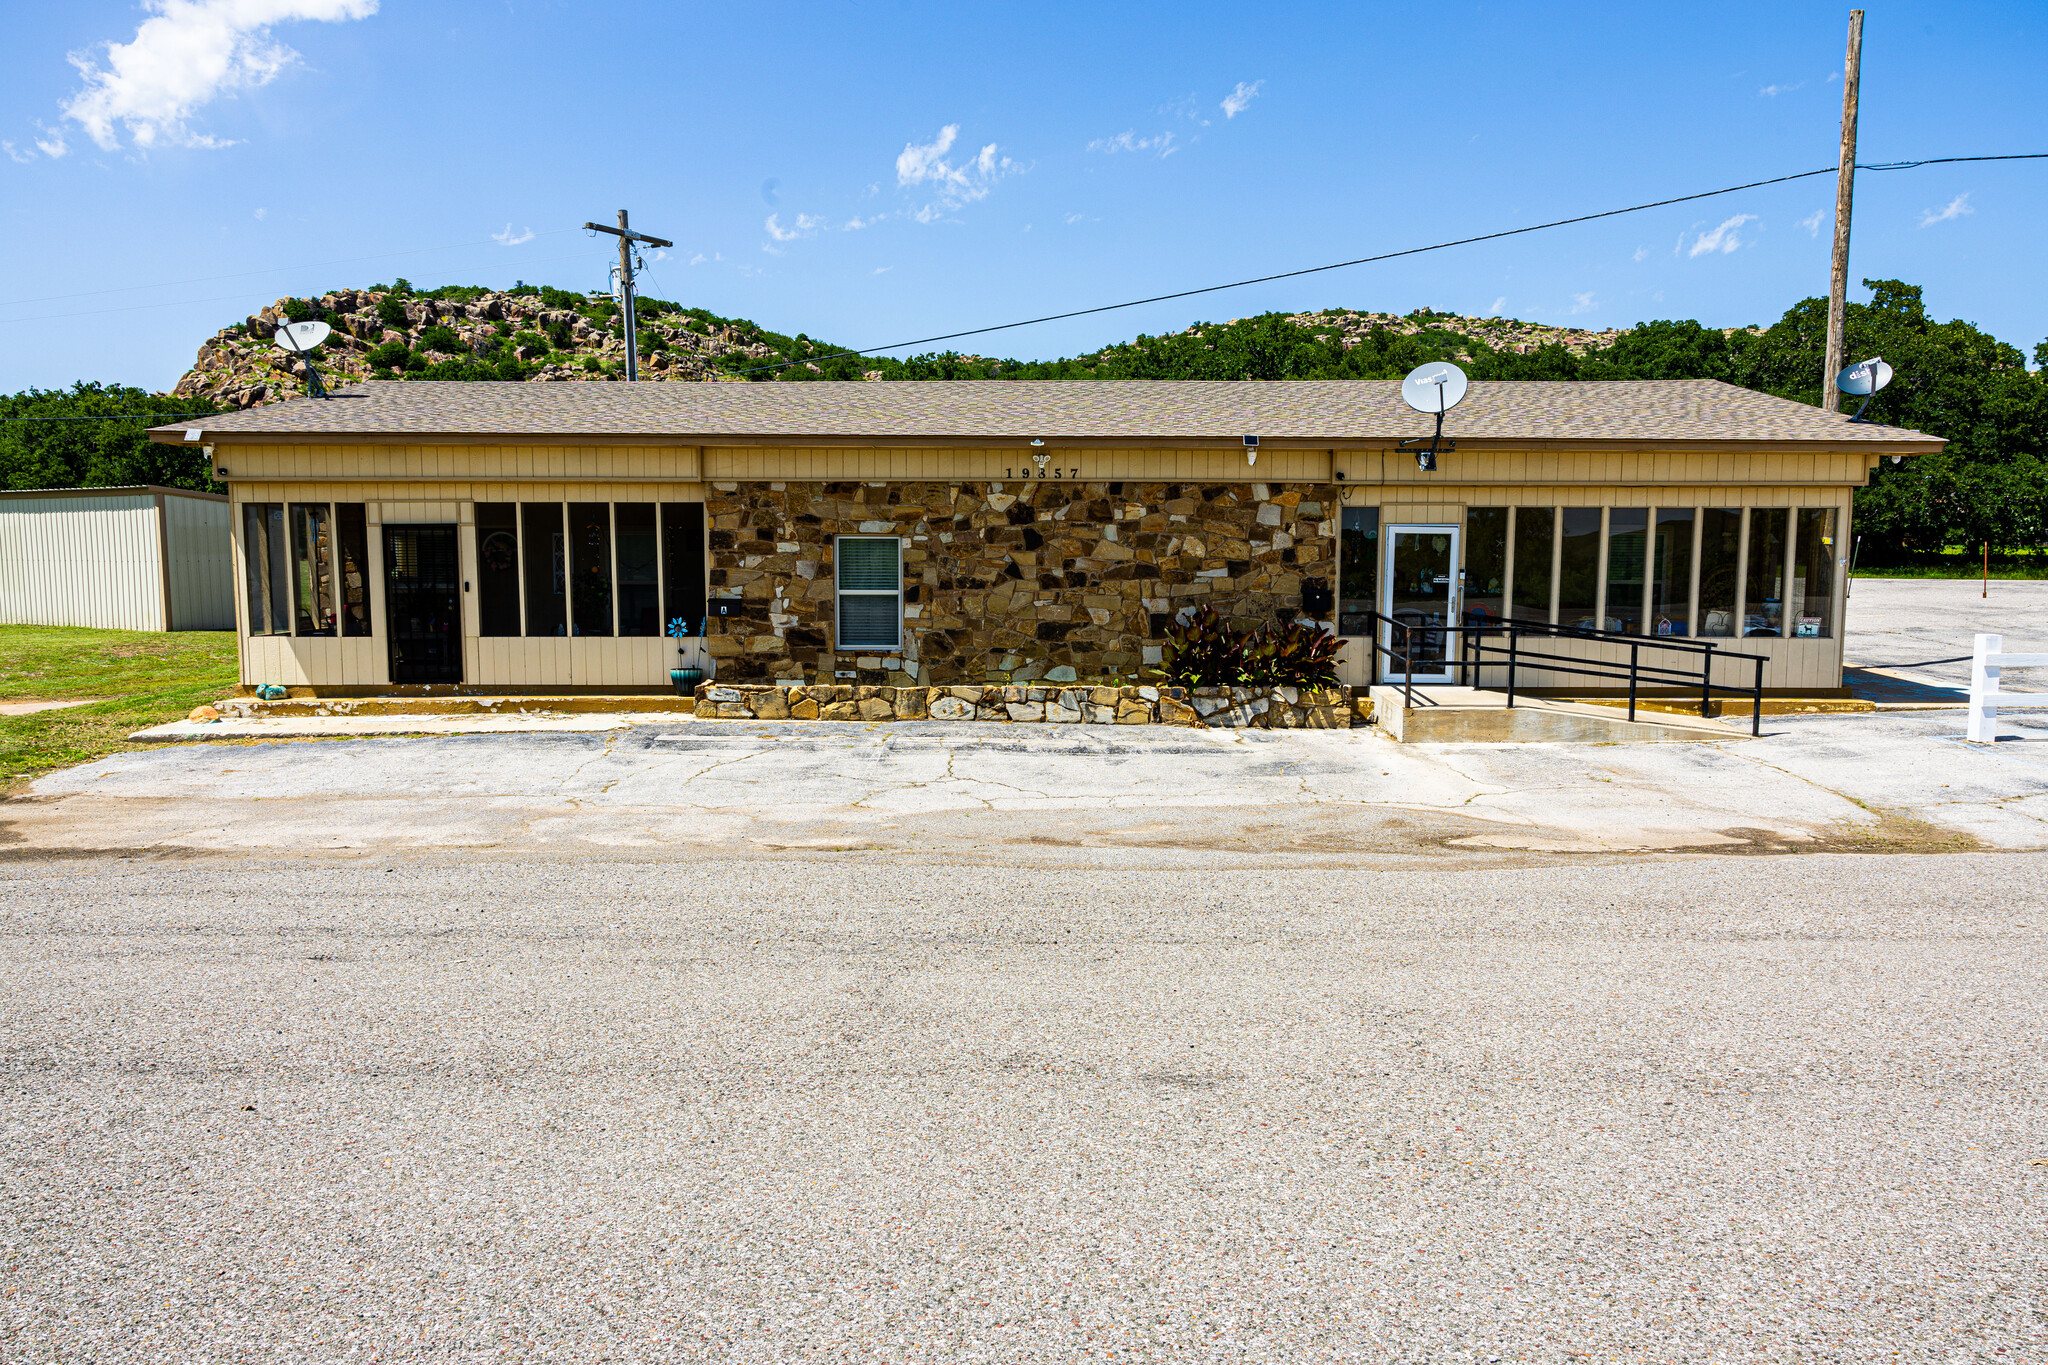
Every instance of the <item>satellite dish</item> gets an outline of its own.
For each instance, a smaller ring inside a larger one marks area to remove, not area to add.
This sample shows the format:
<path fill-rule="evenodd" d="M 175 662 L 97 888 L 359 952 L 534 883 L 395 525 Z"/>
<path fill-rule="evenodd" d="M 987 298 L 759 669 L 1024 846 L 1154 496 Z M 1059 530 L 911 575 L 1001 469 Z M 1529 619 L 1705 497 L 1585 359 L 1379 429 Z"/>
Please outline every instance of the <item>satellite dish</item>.
<path fill-rule="evenodd" d="M 1464 398 L 1468 385 L 1467 377 L 1461 368 L 1447 360 L 1419 365 L 1403 379 L 1401 389 L 1403 400 L 1414 410 L 1436 417 L 1436 428 L 1427 448 L 1415 450 L 1419 470 L 1426 472 L 1435 471 L 1437 454 L 1455 449 L 1455 443 L 1442 440 L 1443 416 Z M 1401 442 L 1401 448 L 1421 446 L 1421 439 Z"/>
<path fill-rule="evenodd" d="M 1422 365 L 1411 371 L 1402 382 L 1402 397 L 1409 406 L 1417 411 L 1437 415 L 1447 412 L 1464 398 L 1468 385 L 1467 377 L 1460 367 L 1447 360 Z"/>
<path fill-rule="evenodd" d="M 1876 393 L 1887 385 L 1893 377 L 1894 369 L 1880 357 L 1874 357 L 1848 366 L 1836 376 L 1835 383 L 1839 392 L 1852 396 L 1862 396 L 1864 400 L 1850 420 L 1861 421 L 1863 413 Z"/>
<path fill-rule="evenodd" d="M 278 348 L 294 354 L 302 354 L 315 348 L 328 339 L 332 330 L 329 324 L 323 321 L 302 321 L 278 326 L 274 341 Z"/>

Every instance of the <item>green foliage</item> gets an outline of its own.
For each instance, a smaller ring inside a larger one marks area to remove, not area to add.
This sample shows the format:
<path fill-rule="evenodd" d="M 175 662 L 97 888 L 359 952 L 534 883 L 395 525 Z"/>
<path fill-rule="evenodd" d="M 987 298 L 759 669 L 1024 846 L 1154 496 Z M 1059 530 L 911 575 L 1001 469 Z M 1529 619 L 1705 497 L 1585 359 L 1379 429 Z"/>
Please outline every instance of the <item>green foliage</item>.
<path fill-rule="evenodd" d="M 312 301 L 299 298 L 289 298 L 283 301 L 283 312 L 287 321 L 295 323 L 315 318 L 322 311 Z"/>
<path fill-rule="evenodd" d="M 573 330 L 569 322 L 558 320 L 547 324 L 545 331 L 547 341 L 555 349 L 565 351 L 573 349 L 574 343 Z"/>
<path fill-rule="evenodd" d="M 1335 663 L 1344 646 L 1342 640 L 1304 619 L 1298 618 L 1266 625 L 1251 633 L 1244 641 L 1242 669 L 1245 682 L 1251 686 L 1311 688 L 1328 688 L 1340 685 Z"/>
<path fill-rule="evenodd" d="M 496 292 L 485 286 L 465 286 L 447 285 L 428 291 L 422 291 L 421 297 L 438 301 L 446 301 L 466 304 L 488 293 Z"/>
<path fill-rule="evenodd" d="M 512 338 L 513 343 L 518 346 L 531 347 L 546 352 L 549 348 L 549 338 L 536 331 L 528 330 L 523 330 L 516 333 Z"/>
<path fill-rule="evenodd" d="M 1159 668 L 1171 684 L 1187 687 L 1220 687 L 1240 684 L 1244 674 L 1246 635 L 1230 629 L 1212 606 L 1205 605 L 1185 614 L 1169 626 Z"/>
<path fill-rule="evenodd" d="M 586 296 L 548 286 L 540 286 L 539 296 L 544 307 L 553 310 L 569 310 L 583 306 L 586 302 Z"/>
<path fill-rule="evenodd" d="M 218 404 L 172 395 L 154 395 L 135 388 L 78 382 L 69 391 L 32 389 L 0 398 L 0 418 L 85 418 L 94 420 L 0 421 L 0 480 L 7 488 L 98 487 L 151 484 L 213 492 L 222 491 L 212 480 L 208 463 L 200 447 L 152 443 L 145 434 L 149 427 L 168 423 L 172 414 L 219 413 Z M 112 414 L 159 414 L 124 420 L 100 420 Z"/>
<path fill-rule="evenodd" d="M 395 369 L 404 368 L 412 353 L 403 341 L 389 341 L 371 348 L 365 355 L 366 362 L 374 369 Z"/>
<path fill-rule="evenodd" d="M 376 315 L 387 328 L 402 330 L 409 324 L 405 306 L 402 300 L 395 294 L 388 293 L 376 304 Z"/>
<path fill-rule="evenodd" d="M 438 351 L 454 355 L 463 350 L 463 345 L 454 330 L 444 324 L 434 324 L 422 330 L 417 341 L 417 348 L 423 351 Z"/>

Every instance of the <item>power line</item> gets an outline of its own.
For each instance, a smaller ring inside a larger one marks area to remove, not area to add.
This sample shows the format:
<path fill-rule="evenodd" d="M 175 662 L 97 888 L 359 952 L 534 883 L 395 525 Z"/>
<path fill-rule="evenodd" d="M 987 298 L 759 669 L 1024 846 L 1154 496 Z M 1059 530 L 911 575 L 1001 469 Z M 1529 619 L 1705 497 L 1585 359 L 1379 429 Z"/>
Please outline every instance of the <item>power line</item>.
<path fill-rule="evenodd" d="M 1617 216 L 1838 172 L 1838 165 L 1652 202 L 1339 262 L 1110 304 L 890 344 L 813 356 L 772 365 L 755 366 L 726 372 L 740 374 L 777 371 L 825 360 L 865 355 L 1113 311 L 1346 268 Z M 1889 170 L 1955 162 L 2048 159 L 2048 153 L 2000 156 L 1937 158 L 1911 162 L 1858 165 L 1857 170 Z"/>
<path fill-rule="evenodd" d="M 112 288 L 59 295 L 0 301 L 0 307 L 5 307 L 75 298 L 99 296 L 113 293 L 205 283 L 299 270 L 308 270 L 416 254 L 486 245 L 496 239 L 485 240 L 406 250 L 292 266 L 276 267 L 182 280 Z M 535 233 L 534 237 L 549 236 L 576 230 L 567 228 Z"/>

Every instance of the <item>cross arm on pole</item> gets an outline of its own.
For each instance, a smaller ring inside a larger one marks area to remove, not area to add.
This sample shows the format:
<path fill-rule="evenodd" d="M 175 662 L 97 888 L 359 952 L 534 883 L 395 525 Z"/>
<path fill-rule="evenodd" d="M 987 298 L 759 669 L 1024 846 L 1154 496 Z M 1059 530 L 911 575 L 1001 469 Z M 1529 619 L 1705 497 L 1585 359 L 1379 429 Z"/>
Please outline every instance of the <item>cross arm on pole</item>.
<path fill-rule="evenodd" d="M 586 222 L 583 226 L 587 229 L 660 248 L 673 248 L 674 242 L 627 229 Z"/>

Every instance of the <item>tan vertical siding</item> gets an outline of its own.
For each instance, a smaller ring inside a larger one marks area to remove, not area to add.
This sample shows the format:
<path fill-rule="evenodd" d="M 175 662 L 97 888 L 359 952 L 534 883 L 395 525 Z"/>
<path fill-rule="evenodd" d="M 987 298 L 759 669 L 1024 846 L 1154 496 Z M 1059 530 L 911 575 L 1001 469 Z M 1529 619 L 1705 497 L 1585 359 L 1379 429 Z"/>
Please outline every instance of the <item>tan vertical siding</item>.
<path fill-rule="evenodd" d="M 0 498 L 0 623 L 165 631 L 163 556 L 154 494 L 147 492 Z"/>

